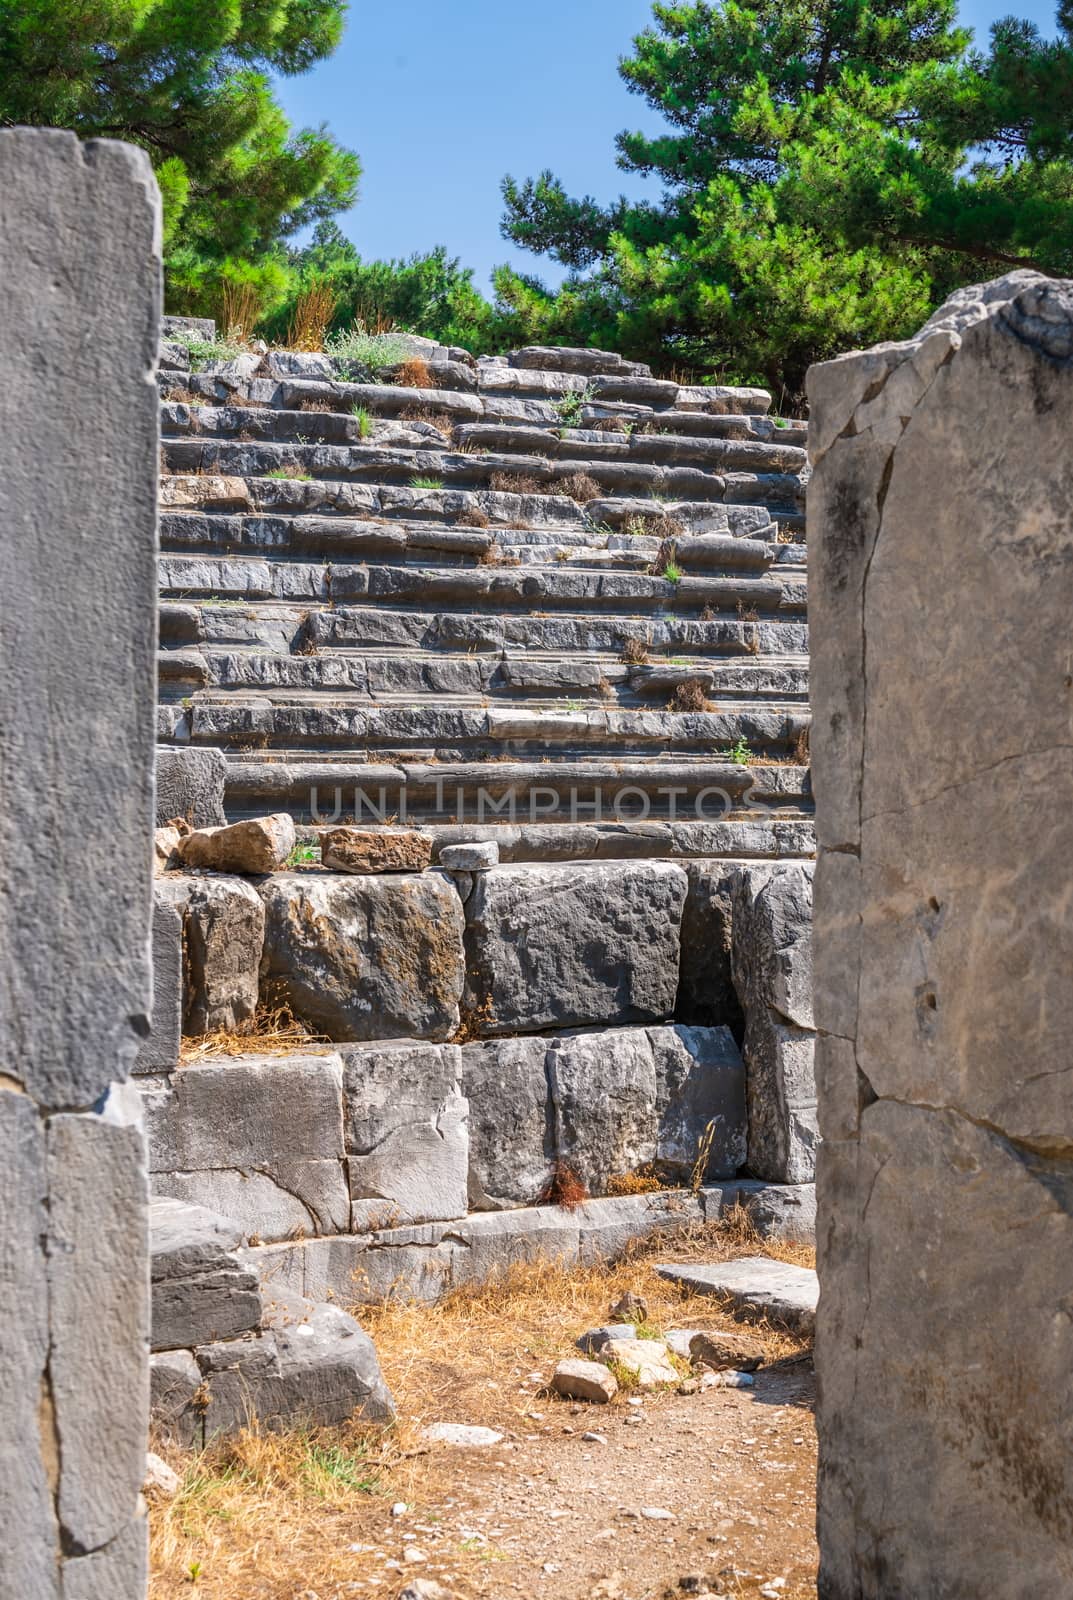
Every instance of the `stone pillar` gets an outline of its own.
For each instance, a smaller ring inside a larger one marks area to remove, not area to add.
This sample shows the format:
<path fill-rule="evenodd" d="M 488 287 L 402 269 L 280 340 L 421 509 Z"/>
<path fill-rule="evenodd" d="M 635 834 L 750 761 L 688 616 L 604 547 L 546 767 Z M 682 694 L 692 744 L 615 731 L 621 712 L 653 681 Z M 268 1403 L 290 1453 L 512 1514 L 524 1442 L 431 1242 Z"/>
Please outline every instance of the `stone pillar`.
<path fill-rule="evenodd" d="M 145 1153 L 136 1090 L 123 1083 L 148 1028 L 151 841 L 153 794 L 157 413 L 154 371 L 160 310 L 158 194 L 146 156 L 127 146 L 51 130 L 0 131 L 0 345 L 4 413 L 0 436 L 0 1277 L 0 1594 L 26 1600 L 139 1600 L 146 1587 L 146 1528 L 140 1494 L 146 1449 L 149 1323 Z"/>
<path fill-rule="evenodd" d="M 957 294 L 912 341 L 849 355 L 809 373 L 811 479 L 808 500 L 813 715 L 812 755 L 821 848 L 815 882 L 815 1002 L 819 1099 L 819 1525 L 823 1600 L 1013 1600 L 1030 1594 L 1073 1593 L 1073 384 L 1073 283 L 1022 272 Z"/>

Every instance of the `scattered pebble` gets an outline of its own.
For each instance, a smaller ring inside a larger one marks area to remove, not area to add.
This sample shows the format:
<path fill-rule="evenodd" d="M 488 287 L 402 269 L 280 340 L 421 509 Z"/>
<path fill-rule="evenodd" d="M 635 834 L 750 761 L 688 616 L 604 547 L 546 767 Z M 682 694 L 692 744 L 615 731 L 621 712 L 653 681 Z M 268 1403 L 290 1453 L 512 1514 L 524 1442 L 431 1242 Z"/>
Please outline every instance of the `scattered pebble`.
<path fill-rule="evenodd" d="M 640 1514 L 643 1519 L 654 1521 L 658 1521 L 675 1520 L 675 1514 L 663 1508 L 657 1507 L 642 1507 Z"/>

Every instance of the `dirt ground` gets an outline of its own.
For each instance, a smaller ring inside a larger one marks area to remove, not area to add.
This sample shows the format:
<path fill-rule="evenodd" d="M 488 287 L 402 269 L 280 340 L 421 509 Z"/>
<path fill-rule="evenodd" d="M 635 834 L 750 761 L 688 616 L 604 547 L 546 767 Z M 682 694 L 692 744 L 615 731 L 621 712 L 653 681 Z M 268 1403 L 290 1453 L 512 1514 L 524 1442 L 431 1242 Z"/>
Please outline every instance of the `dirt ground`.
<path fill-rule="evenodd" d="M 551 1396 L 546 1382 L 579 1333 L 606 1320 L 610 1302 L 627 1287 L 645 1297 L 650 1333 L 677 1327 L 736 1327 L 707 1297 L 687 1296 L 654 1275 L 652 1261 L 688 1257 L 718 1259 L 764 1249 L 743 1228 L 703 1229 L 643 1250 L 619 1265 L 568 1270 L 544 1264 L 519 1267 L 504 1282 L 427 1307 L 393 1303 L 358 1314 L 373 1337 L 399 1409 L 399 1424 L 383 1433 L 358 1426 L 272 1436 L 255 1431 L 197 1457 L 161 1450 L 184 1479 L 177 1498 L 151 1505 L 153 1560 L 152 1600 L 328 1600 L 364 1596 L 393 1600 L 414 1576 L 434 1578 L 464 1600 L 521 1595 L 548 1600 L 647 1600 L 702 1591 L 772 1600 L 815 1600 L 813 1376 L 808 1348 L 784 1330 L 759 1326 L 767 1357 L 751 1390 L 714 1387 L 694 1394 L 621 1392 L 610 1405 L 581 1405 Z M 504 1435 L 500 1444 L 473 1449 L 426 1444 L 420 1430 L 434 1420 L 492 1426 Z M 771 1252 L 807 1262 L 801 1246 Z"/>

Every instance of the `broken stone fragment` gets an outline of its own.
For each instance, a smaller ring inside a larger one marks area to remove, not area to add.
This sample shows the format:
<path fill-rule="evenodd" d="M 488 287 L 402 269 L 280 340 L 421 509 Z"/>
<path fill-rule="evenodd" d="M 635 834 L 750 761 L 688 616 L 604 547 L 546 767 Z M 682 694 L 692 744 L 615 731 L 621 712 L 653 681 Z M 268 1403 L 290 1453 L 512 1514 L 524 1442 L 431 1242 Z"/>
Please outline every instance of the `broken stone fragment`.
<path fill-rule="evenodd" d="M 669 1358 L 667 1347 L 662 1340 L 646 1339 L 617 1339 L 606 1344 L 600 1352 L 602 1361 L 612 1361 L 635 1376 L 638 1388 L 647 1389 L 678 1384 L 681 1375 Z"/>
<path fill-rule="evenodd" d="M 700 1366 L 716 1371 L 729 1370 L 752 1372 L 762 1365 L 764 1358 L 763 1348 L 759 1341 L 750 1335 L 736 1331 L 683 1329 L 672 1331 L 665 1336 L 668 1347 L 676 1354 Z"/>
<path fill-rule="evenodd" d="M 459 1448 L 484 1447 L 500 1443 L 504 1436 L 500 1431 L 487 1427 L 445 1422 L 437 1422 L 424 1427 L 421 1436 L 429 1441 L 441 1443 Z"/>
<path fill-rule="evenodd" d="M 646 1323 L 648 1316 L 647 1301 L 632 1291 L 627 1290 L 609 1307 L 609 1314 L 614 1321 Z"/>
<path fill-rule="evenodd" d="M 599 1352 L 606 1345 L 614 1341 L 632 1339 L 636 1338 L 636 1325 L 626 1322 L 594 1328 L 585 1332 L 575 1341 L 577 1348 L 588 1354 Z"/>
<path fill-rule="evenodd" d="M 613 1374 L 599 1362 L 568 1357 L 557 1365 L 552 1381 L 552 1389 L 566 1398 L 602 1403 L 610 1402 L 618 1392 L 618 1383 Z"/>
<path fill-rule="evenodd" d="M 260 875 L 276 871 L 285 864 L 294 848 L 295 828 L 289 813 L 279 813 L 271 816 L 246 820 L 222 827 L 193 830 L 179 841 L 177 852 L 184 866 L 210 869 L 221 872 Z"/>
<path fill-rule="evenodd" d="M 161 1499 L 172 1499 L 178 1492 L 182 1482 L 179 1476 L 157 1453 L 149 1452 L 146 1458 L 146 1467 L 143 1491 L 148 1496 L 155 1496 Z"/>
<path fill-rule="evenodd" d="M 439 863 L 446 871 L 470 872 L 487 870 L 499 865 L 499 845 L 494 841 L 480 843 L 468 843 L 444 846 L 440 851 Z"/>
<path fill-rule="evenodd" d="M 158 876 L 171 866 L 178 864 L 177 853 L 183 835 L 176 826 L 170 824 L 156 829 L 154 833 L 154 848 L 153 875 Z"/>
<path fill-rule="evenodd" d="M 353 827 L 339 827 L 324 832 L 321 837 L 321 860 L 325 868 L 355 874 L 371 874 L 393 872 L 419 872 L 428 867 L 431 859 L 432 842 L 429 836 L 413 830 L 375 829 L 361 829 Z"/>

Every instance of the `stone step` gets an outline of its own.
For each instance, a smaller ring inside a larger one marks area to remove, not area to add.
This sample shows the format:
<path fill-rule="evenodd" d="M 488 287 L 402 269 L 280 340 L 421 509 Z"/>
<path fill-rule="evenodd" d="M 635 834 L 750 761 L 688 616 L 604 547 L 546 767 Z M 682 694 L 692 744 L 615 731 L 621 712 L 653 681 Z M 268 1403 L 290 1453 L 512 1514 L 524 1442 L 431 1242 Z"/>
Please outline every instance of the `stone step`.
<path fill-rule="evenodd" d="M 606 753 L 609 745 L 624 759 L 649 752 L 728 751 L 743 740 L 753 750 L 769 753 L 791 751 L 810 725 L 806 706 L 780 707 L 759 702 L 720 710 L 679 712 L 660 709 L 619 709 L 578 702 L 543 707 L 503 704 L 448 704 L 436 699 L 409 705 L 379 704 L 355 696 L 345 700 L 336 689 L 330 696 L 292 690 L 287 696 L 259 694 L 247 689 L 221 695 L 220 691 L 202 690 L 188 704 L 159 706 L 160 736 L 225 748 L 314 749 L 333 746 L 374 751 L 383 748 L 404 760 L 407 751 L 453 754 L 464 759 L 467 748 L 477 746 L 477 755 L 501 755 L 509 745 L 517 758 L 531 747 L 543 757 Z"/>
<path fill-rule="evenodd" d="M 662 614 L 612 614 L 607 606 L 586 613 L 482 612 L 422 607 L 308 604 L 243 599 L 163 600 L 160 609 L 161 642 L 177 649 L 200 643 L 212 646 L 260 647 L 285 654 L 315 655 L 325 650 L 417 649 L 452 655 L 520 649 L 584 655 L 593 650 L 641 665 L 654 658 L 654 665 L 667 665 L 666 656 L 807 657 L 808 626 L 801 618 L 748 621 Z"/>
<path fill-rule="evenodd" d="M 514 760 L 364 761 L 345 755 L 288 756 L 277 752 L 227 753 L 226 809 L 230 818 L 287 810 L 296 820 L 329 822 L 380 816 L 426 823 L 451 824 L 521 822 L 544 824 L 686 818 L 707 824 L 735 820 L 768 821 L 773 809 L 786 818 L 812 815 L 812 794 L 807 767 L 766 763 L 742 766 L 712 757 L 563 759 L 553 762 Z"/>
<path fill-rule="evenodd" d="M 808 693 L 807 661 L 713 661 L 682 657 L 633 665 L 607 653 L 590 652 L 583 656 L 513 651 L 452 655 L 421 650 L 373 653 L 339 650 L 318 654 L 291 654 L 245 647 L 222 650 L 185 645 L 158 653 L 158 678 L 162 684 L 185 684 L 229 690 L 299 690 L 331 693 L 345 691 L 380 700 L 419 696 L 492 697 L 554 703 L 552 696 L 611 701 L 665 701 L 683 684 L 696 683 L 705 694 L 725 704 L 757 700 L 806 701 Z"/>
<path fill-rule="evenodd" d="M 805 450 L 788 442 L 695 436 L 674 433 L 661 424 L 657 431 L 635 430 L 630 433 L 564 427 L 554 433 L 538 427 L 481 423 L 460 424 L 453 429 L 453 441 L 458 449 L 509 453 L 558 461 L 583 459 L 592 464 L 608 462 L 662 466 L 697 467 L 716 474 L 728 472 L 801 473 L 808 463 Z"/>
<path fill-rule="evenodd" d="M 252 600 L 261 599 L 332 600 L 336 605 L 366 598 L 388 604 L 421 603 L 430 607 L 481 607 L 535 610 L 563 609 L 626 613 L 717 610 L 751 613 L 745 620 L 757 621 L 760 612 L 802 615 L 808 604 L 804 585 L 773 576 L 721 575 L 706 572 L 672 578 L 633 571 L 599 570 L 573 566 L 487 565 L 469 568 L 416 565 L 329 564 L 236 556 L 180 556 L 165 554 L 159 558 L 160 591 L 167 597 L 217 597 Z"/>
<path fill-rule="evenodd" d="M 422 828 L 433 838 L 433 862 L 439 861 L 441 849 L 458 844 L 495 843 L 502 863 L 544 862 L 581 860 L 669 858 L 699 860 L 810 858 L 815 854 L 815 826 L 811 815 L 778 814 L 715 820 L 686 816 L 674 820 L 618 821 L 593 821 L 590 807 L 583 811 L 578 805 L 580 820 L 549 824 L 496 822 L 449 824 L 426 823 Z"/>
<path fill-rule="evenodd" d="M 179 476 L 201 475 L 258 480 L 276 476 L 285 480 L 415 487 L 413 479 L 428 479 L 431 488 L 455 487 L 530 495 L 560 495 L 582 506 L 589 500 L 624 495 L 800 508 L 804 502 L 804 482 L 793 472 L 726 468 L 719 473 L 694 466 L 657 465 L 633 460 L 617 461 L 595 460 L 579 455 L 549 460 L 542 456 L 488 451 L 470 453 L 443 448 L 387 448 L 371 442 L 351 445 L 246 443 L 238 440 L 166 438 L 160 447 L 165 470 Z M 713 446 L 739 452 L 751 447 L 713 440 Z"/>
<path fill-rule="evenodd" d="M 161 547 L 167 554 L 192 552 L 315 555 L 327 560 L 339 554 L 425 559 L 432 550 L 447 564 L 494 564 L 508 560 L 536 564 L 549 561 L 640 569 L 654 562 L 667 542 L 647 535 L 596 531 L 588 527 L 556 529 L 501 528 L 494 531 L 433 522 L 389 523 L 358 518 L 305 516 L 256 516 L 246 513 L 164 511 L 160 520 Z M 757 537 L 685 533 L 673 539 L 675 561 L 681 566 L 730 571 L 761 571 L 791 555 L 791 548 Z"/>

